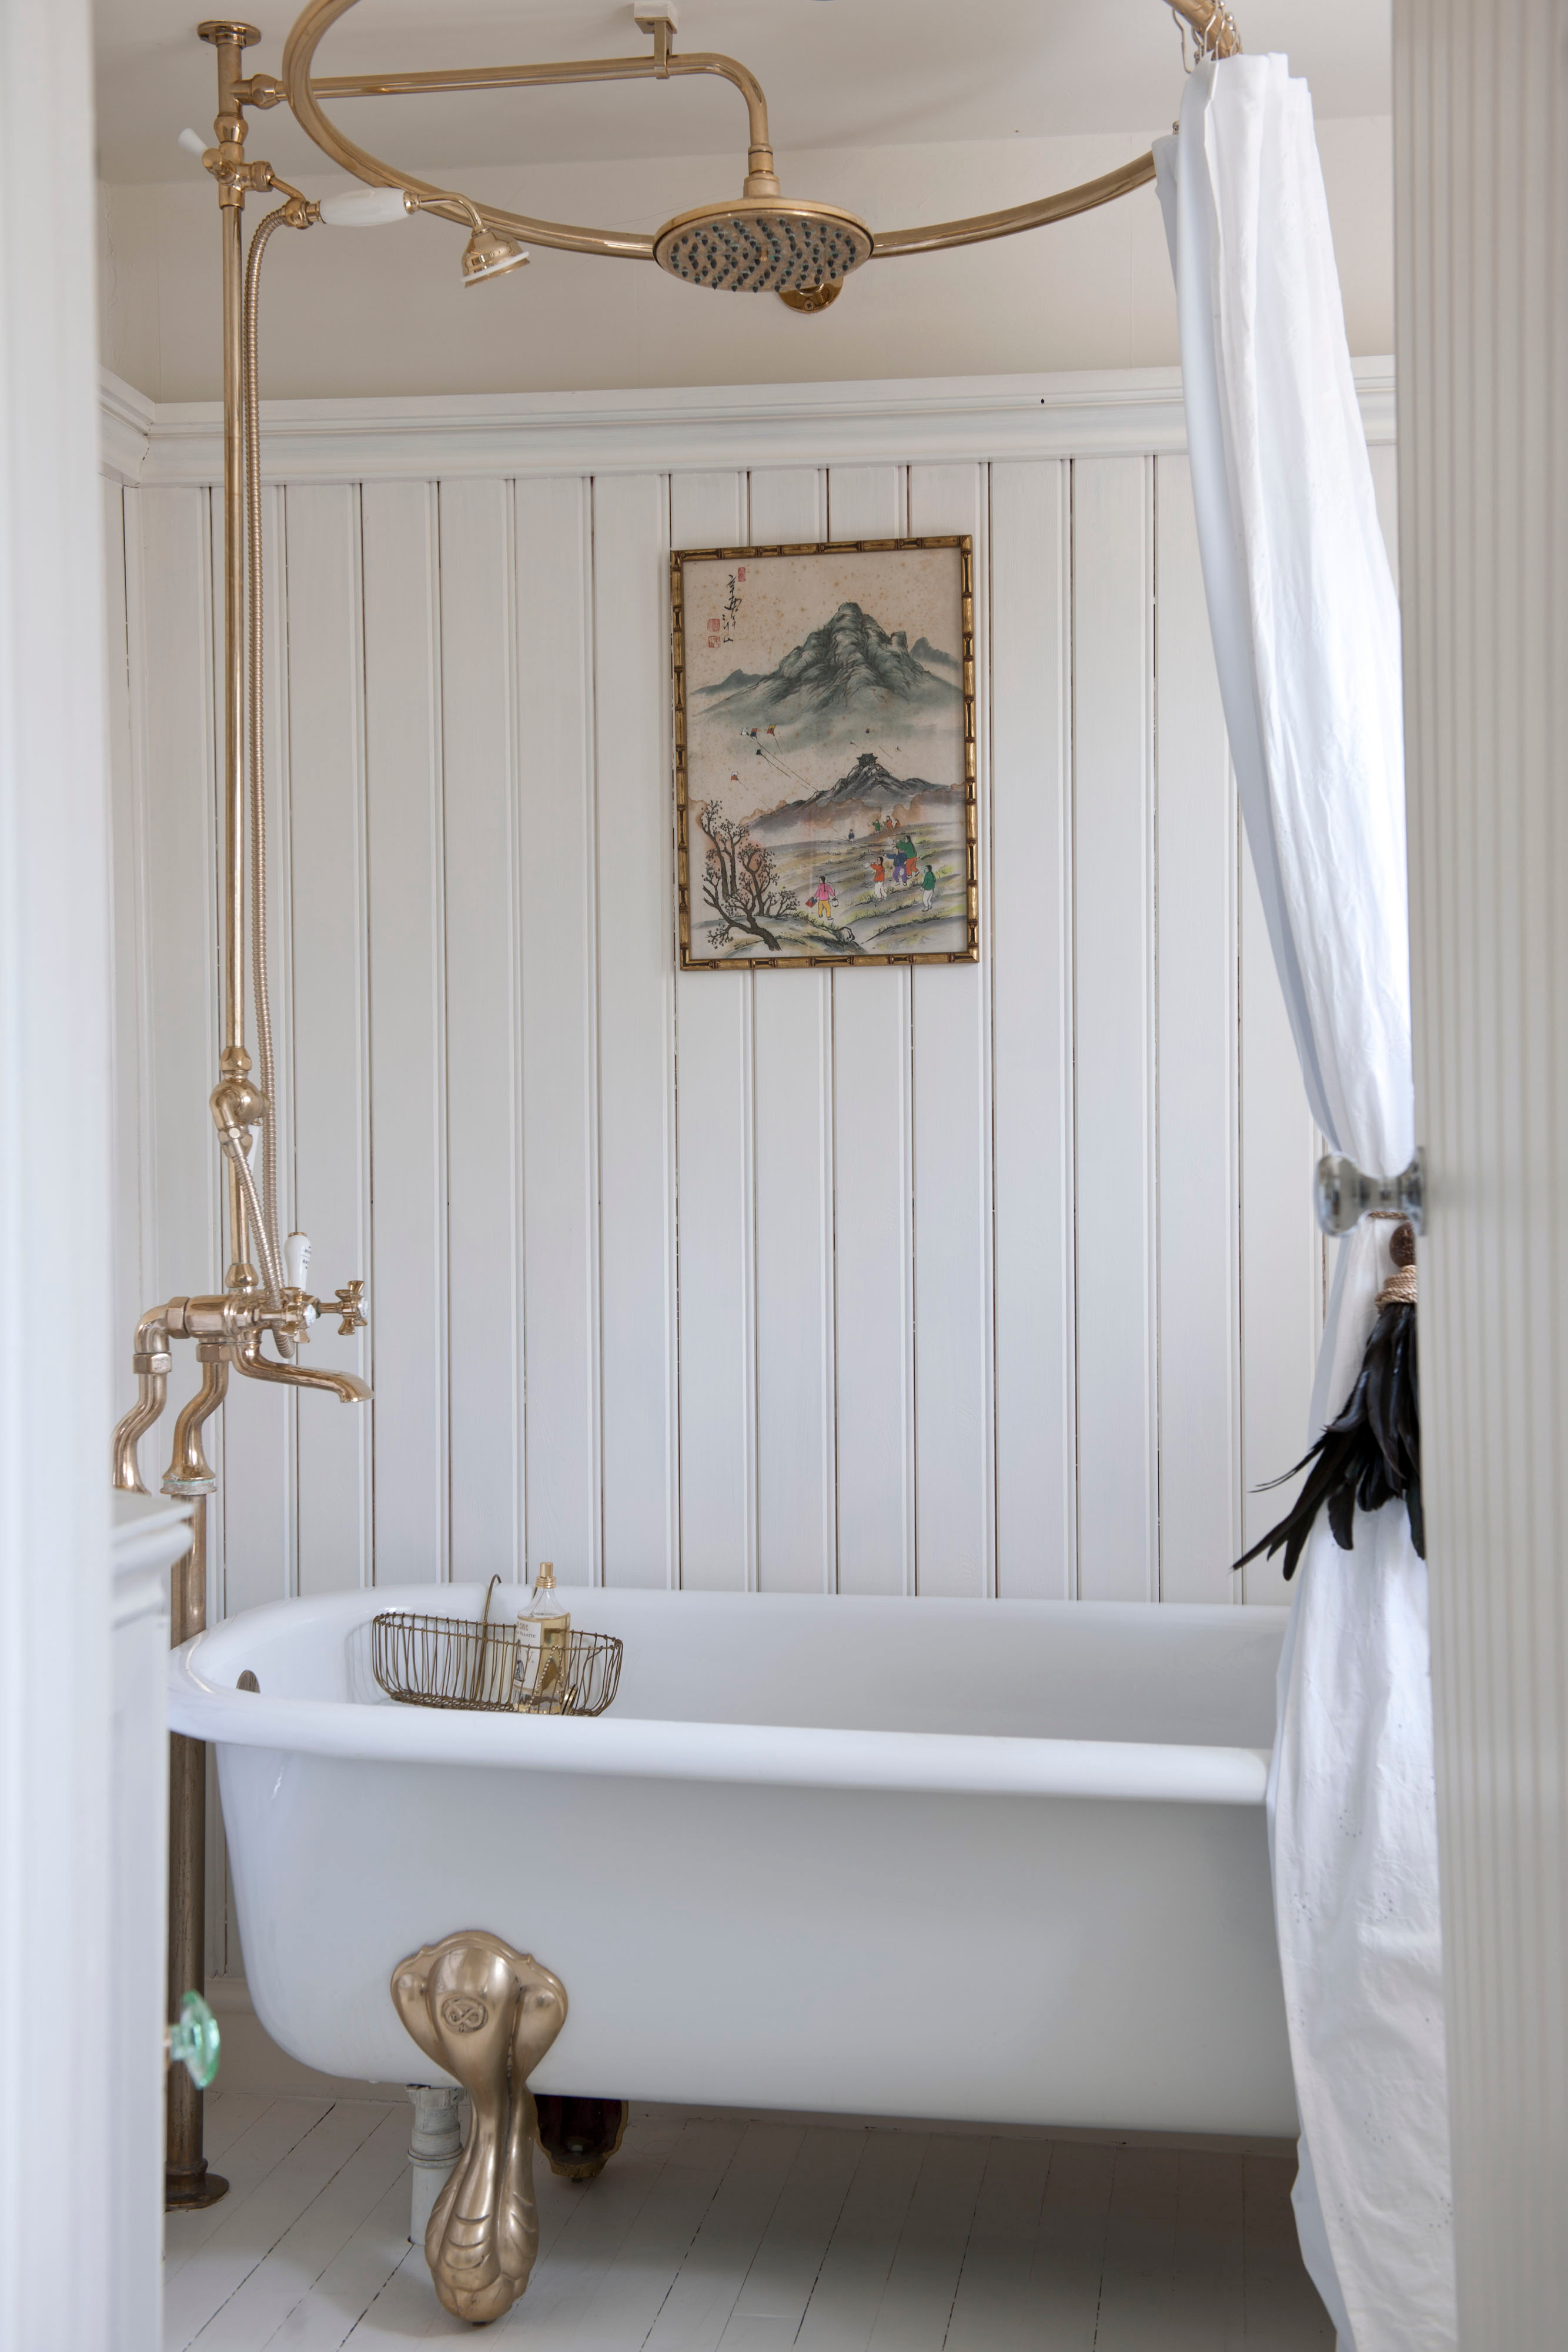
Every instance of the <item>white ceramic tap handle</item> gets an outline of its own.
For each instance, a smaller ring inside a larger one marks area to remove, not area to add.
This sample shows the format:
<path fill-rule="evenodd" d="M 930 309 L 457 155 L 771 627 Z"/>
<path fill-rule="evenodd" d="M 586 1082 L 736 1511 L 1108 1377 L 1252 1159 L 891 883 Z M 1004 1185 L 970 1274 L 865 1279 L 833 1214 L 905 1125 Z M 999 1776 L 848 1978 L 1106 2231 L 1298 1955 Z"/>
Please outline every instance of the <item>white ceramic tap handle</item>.
<path fill-rule="evenodd" d="M 209 142 L 204 140 L 198 132 L 187 126 L 178 135 L 178 143 L 182 150 L 200 163 L 204 160 Z"/>
<path fill-rule="evenodd" d="M 319 217 L 323 225 L 348 227 L 364 227 L 393 224 L 410 217 L 411 201 L 401 187 L 360 187 L 331 194 L 319 201 Z"/>
<path fill-rule="evenodd" d="M 293 1232 L 287 1237 L 284 1246 L 286 1278 L 288 1286 L 302 1290 L 307 1287 L 311 1251 L 309 1238 L 302 1233 Z"/>

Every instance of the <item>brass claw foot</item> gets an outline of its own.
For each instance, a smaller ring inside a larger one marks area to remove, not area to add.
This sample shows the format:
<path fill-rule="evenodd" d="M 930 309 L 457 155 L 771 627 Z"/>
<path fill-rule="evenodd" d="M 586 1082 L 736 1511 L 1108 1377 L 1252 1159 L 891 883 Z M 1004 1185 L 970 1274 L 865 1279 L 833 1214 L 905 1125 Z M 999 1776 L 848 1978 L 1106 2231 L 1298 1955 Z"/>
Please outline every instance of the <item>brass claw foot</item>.
<path fill-rule="evenodd" d="M 536 2137 L 556 2176 L 577 2183 L 596 2179 L 622 2142 L 629 2116 L 629 2105 L 622 2101 L 541 2093 L 536 2100 Z"/>
<path fill-rule="evenodd" d="M 427 2057 L 455 2078 L 471 2101 L 472 2125 L 466 2149 L 435 2203 L 425 2234 L 425 2252 L 438 2299 L 454 2316 L 476 2325 L 501 2317 L 525 2290 L 537 2253 L 538 2231 L 531 2173 L 536 2107 L 526 2079 L 554 2042 L 568 2012 L 565 1990 L 551 1971 L 484 1930 L 457 1932 L 404 1959 L 392 1973 L 392 1995 L 406 2029 Z"/>

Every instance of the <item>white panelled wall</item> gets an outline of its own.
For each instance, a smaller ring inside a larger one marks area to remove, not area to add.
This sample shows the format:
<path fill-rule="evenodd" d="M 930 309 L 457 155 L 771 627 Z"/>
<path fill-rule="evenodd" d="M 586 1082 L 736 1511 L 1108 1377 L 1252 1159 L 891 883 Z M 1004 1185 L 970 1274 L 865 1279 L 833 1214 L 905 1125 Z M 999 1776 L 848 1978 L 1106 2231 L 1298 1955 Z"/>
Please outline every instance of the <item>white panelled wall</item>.
<path fill-rule="evenodd" d="M 1105 377 L 1055 413 L 1040 456 L 969 385 L 943 432 L 913 421 L 904 385 L 732 395 L 716 425 L 675 411 L 640 471 L 622 417 L 578 430 L 564 469 L 529 425 L 418 424 L 429 403 L 374 403 L 382 442 L 314 403 L 267 495 L 269 791 L 284 1217 L 312 1234 L 316 1288 L 367 1276 L 370 1330 L 312 1350 L 372 1378 L 371 1411 L 239 1382 L 225 1411 L 214 1611 L 362 1582 L 523 1575 L 547 1557 L 562 1580 L 746 1590 L 1226 1601 L 1242 1597 L 1229 1562 L 1281 1505 L 1251 1491 L 1301 1454 L 1322 1288 L 1309 1186 L 1315 1148 L 1235 814 L 1207 630 L 1178 404 L 1170 378 Z M 664 559 L 674 545 L 972 531 L 977 552 L 982 956 L 975 968 L 675 973 Z M 217 632 L 210 423 L 182 411 L 108 485 L 119 979 L 119 1322 L 127 1362 L 136 1310 L 220 1276 L 217 1160 L 205 1104 L 215 1064 Z M 1246 1598 L 1282 1597 L 1273 1567 L 1247 1571 Z M 1387 432 L 1373 457 L 1392 506 Z"/>

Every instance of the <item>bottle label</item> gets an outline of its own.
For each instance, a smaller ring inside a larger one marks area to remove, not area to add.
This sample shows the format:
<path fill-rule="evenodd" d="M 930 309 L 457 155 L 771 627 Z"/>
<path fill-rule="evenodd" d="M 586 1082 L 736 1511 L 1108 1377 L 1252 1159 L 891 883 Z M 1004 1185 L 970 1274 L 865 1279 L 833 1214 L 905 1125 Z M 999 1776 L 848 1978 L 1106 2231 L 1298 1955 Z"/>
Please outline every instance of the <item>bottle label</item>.
<path fill-rule="evenodd" d="M 517 1643 L 513 1685 L 513 1711 L 559 1713 L 570 1704 L 570 1695 L 567 1681 L 570 1617 L 564 1614 L 551 1617 L 521 1617 L 517 1623 Z"/>

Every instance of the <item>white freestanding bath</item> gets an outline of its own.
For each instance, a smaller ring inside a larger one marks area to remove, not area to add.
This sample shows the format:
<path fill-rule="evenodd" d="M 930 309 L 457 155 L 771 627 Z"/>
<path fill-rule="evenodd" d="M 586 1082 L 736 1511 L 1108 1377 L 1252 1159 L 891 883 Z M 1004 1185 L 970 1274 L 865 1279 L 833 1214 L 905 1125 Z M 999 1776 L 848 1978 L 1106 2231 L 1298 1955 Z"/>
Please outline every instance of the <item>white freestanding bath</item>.
<path fill-rule="evenodd" d="M 544 1962 L 566 1985 L 570 2013 L 532 2087 L 581 2095 L 998 2122 L 1274 2135 L 1297 2128 L 1269 1886 L 1263 1802 L 1282 1610 L 564 1591 L 576 1622 L 624 1639 L 625 1667 L 616 1706 L 593 1721 L 410 1708 L 386 1700 L 369 1673 L 369 1620 L 388 1606 L 479 1616 L 482 1586 L 368 1591 L 251 1611 L 195 1639 L 172 1658 L 172 1725 L 215 1745 L 249 1985 L 259 2019 L 279 2045 L 313 2068 L 371 2081 L 440 2081 L 403 2031 L 388 1993 L 394 1964 L 456 1929 L 485 1927 Z"/>

